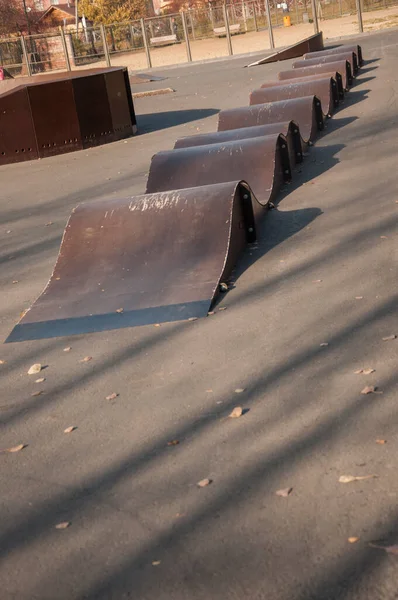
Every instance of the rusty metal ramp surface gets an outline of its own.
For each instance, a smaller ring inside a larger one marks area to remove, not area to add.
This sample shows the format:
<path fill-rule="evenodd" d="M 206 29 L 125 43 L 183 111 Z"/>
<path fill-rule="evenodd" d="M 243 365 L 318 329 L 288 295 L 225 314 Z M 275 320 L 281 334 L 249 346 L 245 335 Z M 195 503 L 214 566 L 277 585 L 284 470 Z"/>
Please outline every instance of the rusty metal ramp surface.
<path fill-rule="evenodd" d="M 321 103 L 314 95 L 310 96 L 285 100 L 246 107 L 242 107 L 219 111 L 218 131 L 223 131 L 231 129 L 267 124 L 289 120 L 294 120 L 299 126 L 302 139 L 307 143 L 314 140 L 318 130 L 322 130 L 324 126 Z"/>
<path fill-rule="evenodd" d="M 302 40 L 273 54 L 269 56 L 247 65 L 249 67 L 286 60 L 302 56 L 303 54 L 321 50 L 324 48 L 323 41 L 323 33 L 320 32 Z"/>
<path fill-rule="evenodd" d="M 256 237 L 252 203 L 257 204 L 247 184 L 243 182 L 229 182 L 196 188 L 171 191 L 120 199 L 109 199 L 80 205 L 73 211 L 65 230 L 58 258 L 51 279 L 42 294 L 11 332 L 6 342 L 12 342 L 77 334 L 205 316 L 218 293 L 220 283 L 226 280 L 247 242 L 254 242 Z"/>
<path fill-rule="evenodd" d="M 315 58 L 321 56 L 336 54 L 340 54 L 342 52 L 347 52 L 351 51 L 355 53 L 357 57 L 358 64 L 359 68 L 363 64 L 363 60 L 362 49 L 360 45 L 344 45 L 333 48 L 325 49 L 320 51 L 316 51 L 312 53 L 307 53 L 304 55 L 304 59 L 309 58 Z"/>
<path fill-rule="evenodd" d="M 352 77 L 350 63 L 344 60 L 345 61 L 340 61 L 309 66 L 301 68 L 294 68 L 290 70 L 283 71 L 278 73 L 278 79 L 280 80 L 293 79 L 297 77 L 312 76 L 310 75 L 333 72 L 339 72 L 343 81 L 343 86 L 346 91 L 352 83 Z"/>
<path fill-rule="evenodd" d="M 176 149 L 233 141 L 251 138 L 267 136 L 273 134 L 283 134 L 287 140 L 291 165 L 302 162 L 303 155 L 300 130 L 298 125 L 293 120 L 280 123 L 274 123 L 267 125 L 262 125 L 228 130 L 190 136 L 178 139 L 173 147 Z"/>
<path fill-rule="evenodd" d="M 344 93 L 343 80 L 341 75 L 337 72 L 333 72 L 315 74 L 302 77 L 297 77 L 290 79 L 286 79 L 275 81 L 270 82 L 266 82 L 261 85 L 262 88 L 276 87 L 284 84 L 290 83 L 311 82 L 317 79 L 323 79 L 328 77 L 333 79 L 336 83 L 339 99 L 344 98 Z"/>
<path fill-rule="evenodd" d="M 297 68 L 328 63 L 342 60 L 346 60 L 350 63 L 351 69 L 351 73 L 355 75 L 358 71 L 358 66 L 357 57 L 354 52 L 346 52 L 342 53 L 319 57 L 312 58 L 310 54 L 306 59 L 299 60 L 293 63 L 293 68 Z"/>
<path fill-rule="evenodd" d="M 248 182 L 258 202 L 264 206 L 275 196 L 283 181 L 288 181 L 292 178 L 286 138 L 278 133 L 270 136 L 252 138 L 160 152 L 154 155 L 151 164 L 147 184 L 147 193 L 225 182 L 240 179 Z"/>
<path fill-rule="evenodd" d="M 315 95 L 321 102 L 323 113 L 325 115 L 331 115 L 339 102 L 339 97 L 337 85 L 333 78 L 327 77 L 328 78 L 316 79 L 304 82 L 277 82 L 273 85 L 262 87 L 251 92 L 249 104 L 254 105 L 311 95 Z"/>

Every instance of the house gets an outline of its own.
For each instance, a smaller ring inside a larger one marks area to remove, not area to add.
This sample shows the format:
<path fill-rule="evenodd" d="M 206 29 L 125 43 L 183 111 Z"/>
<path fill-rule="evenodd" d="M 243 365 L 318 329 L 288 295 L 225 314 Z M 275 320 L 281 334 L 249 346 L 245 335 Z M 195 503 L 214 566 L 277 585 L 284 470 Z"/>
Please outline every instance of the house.
<path fill-rule="evenodd" d="M 66 4 L 55 4 L 53 3 L 44 11 L 39 20 L 40 23 L 45 24 L 51 26 L 60 26 L 75 25 L 76 19 L 75 7 L 72 3 Z"/>

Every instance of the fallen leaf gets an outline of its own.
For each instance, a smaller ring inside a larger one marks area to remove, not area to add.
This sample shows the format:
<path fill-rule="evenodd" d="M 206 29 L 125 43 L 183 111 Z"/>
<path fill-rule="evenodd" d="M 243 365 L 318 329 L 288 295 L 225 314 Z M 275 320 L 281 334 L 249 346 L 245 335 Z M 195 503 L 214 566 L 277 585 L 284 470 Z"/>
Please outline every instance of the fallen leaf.
<path fill-rule="evenodd" d="M 363 299 L 363 296 L 358 296 L 354 298 L 357 300 L 359 300 Z"/>
<path fill-rule="evenodd" d="M 387 236 L 380 236 L 381 239 L 387 239 Z"/>
<path fill-rule="evenodd" d="M 69 522 L 62 522 L 55 525 L 56 530 L 57 529 L 62 530 L 67 528 L 72 524 Z"/>
<path fill-rule="evenodd" d="M 361 392 L 361 394 L 365 394 L 366 395 L 372 393 L 374 393 L 377 389 L 377 387 L 375 386 L 365 386 Z"/>
<path fill-rule="evenodd" d="M 67 428 L 64 431 L 65 434 L 68 434 L 72 432 L 78 428 L 75 426 L 71 426 Z"/>
<path fill-rule="evenodd" d="M 221 307 L 217 310 L 222 311 L 223 311 L 227 309 L 227 307 Z"/>
<path fill-rule="evenodd" d="M 238 406 L 239 407 L 235 407 L 229 415 L 230 418 L 238 418 L 242 416 L 243 412 L 243 411 L 242 407 Z"/>
<path fill-rule="evenodd" d="M 154 324 L 155 327 L 159 327 L 162 326 L 158 323 Z"/>
<path fill-rule="evenodd" d="M 322 279 L 316 279 L 318 280 L 313 280 L 313 283 L 318 283 L 322 282 Z"/>
<path fill-rule="evenodd" d="M 288 497 L 291 493 L 293 490 L 292 486 L 287 488 L 281 489 L 276 491 L 275 494 L 278 496 L 284 497 Z"/>
<path fill-rule="evenodd" d="M 357 542 L 358 540 L 359 542 L 359 537 L 349 537 L 348 540 L 348 542 L 352 544 Z"/>
<path fill-rule="evenodd" d="M 45 225 L 45 226 L 49 226 L 53 224 L 53 222 L 49 221 L 51 222 L 47 222 Z"/>
<path fill-rule="evenodd" d="M 70 352 L 71 351 L 71 347 L 67 347 L 62 350 L 65 352 Z"/>
<path fill-rule="evenodd" d="M 36 397 L 41 395 L 44 394 L 44 390 L 40 390 L 31 394 L 32 397 Z"/>
<path fill-rule="evenodd" d="M 18 280 L 14 280 L 13 279 L 12 284 L 16 284 L 20 282 Z"/>
<path fill-rule="evenodd" d="M 342 483 L 349 483 L 351 482 L 365 480 L 375 478 L 378 476 L 374 475 L 356 476 L 348 475 L 343 475 L 339 477 L 339 482 Z"/>
<path fill-rule="evenodd" d="M 389 341 L 395 339 L 396 339 L 397 336 L 395 334 L 391 334 L 393 335 L 387 336 L 382 338 L 383 341 Z"/>
<path fill-rule="evenodd" d="M 106 397 L 106 400 L 112 400 L 116 398 L 120 394 L 114 393 L 111 394 Z"/>
<path fill-rule="evenodd" d="M 356 371 L 355 370 L 355 374 L 363 374 L 368 375 L 376 371 L 372 368 L 368 368 L 366 369 L 360 369 Z"/>
<path fill-rule="evenodd" d="M 213 390 L 212 389 L 208 389 L 207 388 L 206 393 L 213 393 Z"/>
<path fill-rule="evenodd" d="M 45 381 L 45 378 L 40 378 L 36 380 L 35 379 L 35 383 L 41 383 Z"/>
<path fill-rule="evenodd" d="M 179 440 L 172 440 L 167 443 L 168 446 L 175 446 L 179 444 L 180 443 Z"/>
<path fill-rule="evenodd" d="M 1 360 L 0 359 L 0 364 L 5 364 L 6 362 L 7 361 Z"/>
<path fill-rule="evenodd" d="M 369 545 L 371 547 L 384 550 L 388 553 L 395 554 L 393 555 L 398 555 L 398 545 L 385 546 L 370 542 Z"/>
<path fill-rule="evenodd" d="M 238 394 L 243 392 L 246 390 L 243 388 L 237 388 L 236 390 L 235 388 L 235 393 L 239 393 Z"/>
<path fill-rule="evenodd" d="M 115 311 L 118 313 L 123 313 L 124 309 L 122 308 L 120 308 Z"/>
<path fill-rule="evenodd" d="M 1 452 L 6 453 L 15 453 L 20 451 L 26 447 L 28 445 L 24 444 L 21 444 L 16 446 L 1 450 Z"/>
<path fill-rule="evenodd" d="M 329 345 L 329 343 L 325 342 L 324 342 L 320 344 L 321 347 L 325 347 Z"/>
<path fill-rule="evenodd" d="M 41 364 L 37 363 L 35 364 L 34 364 L 29 368 L 28 373 L 29 375 L 36 374 L 40 372 L 42 368 Z"/>
<path fill-rule="evenodd" d="M 161 564 L 161 561 L 153 561 L 152 564 L 153 566 L 157 566 Z"/>
<path fill-rule="evenodd" d="M 199 318 L 195 317 L 192 317 L 188 318 L 188 321 L 195 321 Z"/>
<path fill-rule="evenodd" d="M 210 311 L 209 313 L 208 311 L 208 316 L 211 316 L 215 314 L 215 312 L 214 311 Z"/>
<path fill-rule="evenodd" d="M 383 439 L 377 439 L 375 440 L 377 444 L 381 445 L 385 445 L 387 442 L 387 440 Z"/>
<path fill-rule="evenodd" d="M 228 285 L 225 283 L 220 283 L 219 288 L 221 292 L 227 292 L 228 290 Z"/>
<path fill-rule="evenodd" d="M 82 363 L 91 361 L 92 359 L 92 357 L 91 356 L 87 356 L 85 357 L 78 362 L 81 362 Z"/>
<path fill-rule="evenodd" d="M 198 487 L 205 487 L 211 484 L 212 482 L 212 480 L 207 478 L 202 480 L 197 483 Z"/>

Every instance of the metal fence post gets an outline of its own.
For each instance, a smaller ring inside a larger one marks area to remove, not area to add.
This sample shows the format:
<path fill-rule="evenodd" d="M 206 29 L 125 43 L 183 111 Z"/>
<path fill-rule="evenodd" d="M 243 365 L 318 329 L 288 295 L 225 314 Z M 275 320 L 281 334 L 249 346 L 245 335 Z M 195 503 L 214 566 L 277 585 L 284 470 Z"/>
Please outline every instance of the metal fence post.
<path fill-rule="evenodd" d="M 152 68 L 152 64 L 150 54 L 150 52 L 147 39 L 145 25 L 144 20 L 142 17 L 140 20 L 142 33 L 143 41 L 146 55 L 148 68 Z"/>
<path fill-rule="evenodd" d="M 298 0 L 295 0 L 295 4 L 296 20 L 296 24 L 300 23 L 299 22 L 299 18 L 298 5 Z"/>
<path fill-rule="evenodd" d="M 318 18 L 317 13 L 316 0 L 311 0 L 312 14 L 313 22 L 314 26 L 314 30 L 315 34 L 318 34 L 319 33 L 319 29 Z"/>
<path fill-rule="evenodd" d="M 342 0 L 339 0 L 339 8 L 340 16 L 341 18 L 343 14 L 342 7 Z"/>
<path fill-rule="evenodd" d="M 356 8 L 357 12 L 358 24 L 359 32 L 362 33 L 363 33 L 363 26 L 362 11 L 361 0 L 356 0 Z"/>
<path fill-rule="evenodd" d="M 186 13 L 182 10 L 181 14 L 183 29 L 186 47 L 187 56 L 188 62 L 192 62 L 192 58 L 189 39 L 187 23 L 186 17 Z"/>
<path fill-rule="evenodd" d="M 22 50 L 23 54 L 26 64 L 27 68 L 27 72 L 28 76 L 31 76 L 32 75 L 32 71 L 26 46 L 26 44 L 24 36 L 20 35 Z"/>
<path fill-rule="evenodd" d="M 227 4 L 223 4 L 223 13 L 227 39 L 228 49 L 229 55 L 233 55 L 233 51 L 232 46 L 229 22 L 226 5 Z"/>
<path fill-rule="evenodd" d="M 273 33 L 272 20 L 270 11 L 269 0 L 265 0 L 265 6 L 267 19 L 269 36 L 270 46 L 271 50 L 275 48 L 275 45 Z"/>
<path fill-rule="evenodd" d="M 253 2 L 252 7 L 253 7 L 253 11 L 254 27 L 256 32 L 258 32 L 258 26 L 256 10 L 256 4 L 257 3 Z"/>
<path fill-rule="evenodd" d="M 63 49 L 65 59 L 66 67 L 68 71 L 71 71 L 71 65 L 68 52 L 67 47 L 65 36 L 62 26 L 60 26 L 59 29 L 60 30 L 61 42 Z"/>
<path fill-rule="evenodd" d="M 106 63 L 106 64 L 109 68 L 111 65 L 109 50 L 107 43 L 106 37 L 105 28 L 103 24 L 101 24 L 100 27 L 101 35 Z"/>

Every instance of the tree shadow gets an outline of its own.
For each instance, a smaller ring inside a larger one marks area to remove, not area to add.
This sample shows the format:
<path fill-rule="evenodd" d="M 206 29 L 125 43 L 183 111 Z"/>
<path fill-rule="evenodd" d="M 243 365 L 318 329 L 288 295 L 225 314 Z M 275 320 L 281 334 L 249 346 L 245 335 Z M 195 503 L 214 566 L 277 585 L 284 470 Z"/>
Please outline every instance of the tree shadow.
<path fill-rule="evenodd" d="M 185 110 L 161 112 L 157 113 L 152 113 L 137 115 L 137 124 L 139 134 L 149 133 L 173 127 L 201 119 L 218 114 L 219 110 L 210 108 L 208 109 L 189 109 Z"/>

